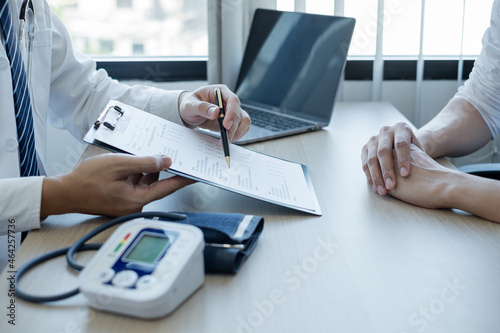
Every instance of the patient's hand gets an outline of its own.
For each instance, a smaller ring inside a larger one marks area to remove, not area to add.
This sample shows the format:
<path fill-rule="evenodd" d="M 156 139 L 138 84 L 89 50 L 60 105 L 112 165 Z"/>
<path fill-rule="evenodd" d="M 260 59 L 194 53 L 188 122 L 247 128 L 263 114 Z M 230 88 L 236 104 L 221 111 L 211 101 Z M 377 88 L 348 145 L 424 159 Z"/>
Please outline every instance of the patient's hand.
<path fill-rule="evenodd" d="M 411 172 L 410 155 L 410 145 L 422 146 L 412 129 L 408 124 L 400 122 L 392 126 L 386 126 L 381 129 L 378 135 L 372 136 L 369 140 L 363 147 L 361 157 L 363 170 L 366 176 L 368 182 L 372 189 L 380 195 L 385 195 L 391 190 L 396 189 L 398 179 L 409 176 Z"/>
<path fill-rule="evenodd" d="M 388 192 L 393 196 L 402 200 L 418 206 L 429 208 L 450 208 L 454 206 L 450 201 L 449 192 L 451 187 L 455 182 L 459 182 L 463 174 L 461 172 L 444 167 L 429 156 L 416 146 L 412 144 L 410 147 L 410 154 L 411 174 L 407 177 L 402 177 L 397 173 L 397 187 Z"/>

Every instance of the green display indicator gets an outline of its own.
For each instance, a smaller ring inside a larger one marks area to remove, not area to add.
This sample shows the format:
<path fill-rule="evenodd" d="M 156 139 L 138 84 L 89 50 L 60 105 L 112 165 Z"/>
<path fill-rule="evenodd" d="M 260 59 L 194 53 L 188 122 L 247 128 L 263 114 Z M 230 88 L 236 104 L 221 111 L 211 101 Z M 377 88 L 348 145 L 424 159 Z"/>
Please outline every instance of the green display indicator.
<path fill-rule="evenodd" d="M 160 235 L 147 234 L 143 234 L 141 237 L 130 250 L 124 259 L 127 261 L 139 262 L 148 264 L 152 264 L 159 260 L 165 250 L 169 246 L 170 242 L 168 237 Z"/>

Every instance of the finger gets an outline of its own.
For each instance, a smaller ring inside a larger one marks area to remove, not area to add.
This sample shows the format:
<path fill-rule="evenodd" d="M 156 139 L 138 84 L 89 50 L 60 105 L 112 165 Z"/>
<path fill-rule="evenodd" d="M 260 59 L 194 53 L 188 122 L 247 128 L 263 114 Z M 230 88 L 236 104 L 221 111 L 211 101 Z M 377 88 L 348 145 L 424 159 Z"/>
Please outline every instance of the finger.
<path fill-rule="evenodd" d="M 372 189 L 379 194 L 384 195 L 387 193 L 382 175 L 381 168 L 380 169 L 379 159 L 377 155 L 378 145 L 378 136 L 372 136 L 367 144 L 367 150 L 366 163 L 368 167 L 368 171 L 372 182 Z"/>
<path fill-rule="evenodd" d="M 237 141 L 243 137 L 244 137 L 244 136 L 250 129 L 249 125 L 247 128 L 242 131 L 240 136 L 239 137 L 234 139 L 234 141 Z"/>
<path fill-rule="evenodd" d="M 236 141 L 238 140 L 246 134 L 250 128 L 251 122 L 251 121 L 250 117 L 246 111 L 242 110 L 241 111 L 241 119 L 239 123 L 239 125 L 236 129 L 232 138 L 231 141 Z"/>
<path fill-rule="evenodd" d="M 190 115 L 189 119 L 191 125 L 199 125 L 208 120 L 215 120 L 219 115 L 220 110 L 218 106 L 214 104 L 207 102 L 194 99 L 187 104 L 186 108 L 187 108 L 186 112 Z"/>
<path fill-rule="evenodd" d="M 192 126 L 197 126 L 205 123 L 207 119 L 212 120 L 216 119 L 219 114 L 219 107 L 215 104 L 215 99 L 213 95 L 214 89 L 213 87 L 207 86 L 208 87 L 203 87 L 197 90 L 193 93 L 185 94 L 180 105 L 180 111 L 181 117 L 186 124 Z"/>
<path fill-rule="evenodd" d="M 413 132 L 410 127 L 406 124 L 399 124 L 395 126 L 394 139 L 394 145 L 396 153 L 397 166 L 399 174 L 403 177 L 407 177 L 410 173 L 410 167 L 411 169 L 410 160 L 410 146 L 414 137 Z"/>
<path fill-rule="evenodd" d="M 226 116 L 230 119 L 235 116 L 234 114 L 240 115 L 241 109 L 241 103 L 239 99 L 228 87 L 224 85 L 220 85 L 219 87 L 221 91 L 223 98 L 226 111 Z"/>
<path fill-rule="evenodd" d="M 237 137 L 241 135 L 241 133 L 245 131 L 245 128 L 240 128 L 242 124 L 241 123 L 243 116 L 248 117 L 247 113 L 241 109 L 241 104 L 239 98 L 231 91 L 226 86 L 222 85 L 220 87 L 224 102 L 225 106 L 225 115 L 223 123 L 224 128 L 228 131 L 228 137 L 230 142 L 237 140 L 235 136 Z M 250 125 L 246 119 L 243 125 L 245 126 Z"/>
<path fill-rule="evenodd" d="M 198 111 L 198 115 L 206 119 L 212 120 L 216 119 L 219 115 L 220 110 L 218 106 L 207 102 L 202 101 L 198 101 L 197 104 L 196 110 Z"/>
<path fill-rule="evenodd" d="M 218 121 L 208 121 L 204 123 L 199 126 L 201 127 L 208 130 L 215 132 L 220 132 L 220 126 Z"/>
<path fill-rule="evenodd" d="M 162 171 L 167 169 L 171 166 L 172 162 L 171 158 L 164 156 L 159 155 L 142 157 L 129 155 L 116 155 L 111 163 L 111 167 L 114 167 L 116 171 L 118 176 L 125 177 L 129 175 L 140 173 L 154 173 Z"/>
<path fill-rule="evenodd" d="M 373 186 L 373 181 L 370 172 L 368 164 L 368 150 L 367 145 L 364 145 L 362 149 L 361 158 L 362 162 L 362 166 L 363 172 L 364 172 L 367 179 L 367 181 L 370 187 L 375 191 L 375 189 Z"/>
<path fill-rule="evenodd" d="M 386 191 L 396 188 L 396 177 L 394 165 L 393 149 L 394 145 L 393 138 L 393 131 L 391 127 L 386 126 L 381 129 L 379 134 L 377 152 L 376 151 L 379 167 L 382 173 L 382 177 L 377 184 L 375 181 L 378 193 L 384 195 L 388 192 Z"/>
<path fill-rule="evenodd" d="M 226 128 L 228 135 L 229 142 L 232 142 L 237 131 L 240 126 L 241 120 L 240 111 L 237 112 L 233 112 L 232 111 L 231 116 L 226 116 L 223 122 L 224 129 L 225 128 Z"/>
<path fill-rule="evenodd" d="M 179 176 L 174 176 L 169 178 L 160 180 L 160 181 L 154 183 L 148 187 L 145 187 L 145 190 L 143 196 L 146 202 L 151 202 L 160 199 L 173 193 L 179 189 L 191 184 L 195 183 L 195 181 L 191 179 Z"/>
<path fill-rule="evenodd" d="M 376 179 L 381 177 L 381 173 L 378 164 L 378 159 L 376 155 L 376 148 L 378 145 L 378 136 L 373 136 L 363 148 L 362 155 L 363 169 L 367 178 L 369 184 L 372 188 L 374 192 L 377 192 L 377 188 L 375 184 Z"/>

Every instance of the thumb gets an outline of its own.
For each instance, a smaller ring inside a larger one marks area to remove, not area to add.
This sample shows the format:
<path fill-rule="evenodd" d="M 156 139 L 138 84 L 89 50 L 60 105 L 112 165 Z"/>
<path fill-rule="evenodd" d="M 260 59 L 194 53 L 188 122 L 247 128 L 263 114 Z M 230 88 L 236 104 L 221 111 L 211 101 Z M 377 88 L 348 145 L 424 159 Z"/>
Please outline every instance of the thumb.
<path fill-rule="evenodd" d="M 182 111 L 184 120 L 191 125 L 199 125 L 207 120 L 211 120 L 216 119 L 219 113 L 219 107 L 209 102 L 193 99 L 188 103 L 186 103 Z"/>
<path fill-rule="evenodd" d="M 205 118 L 210 119 L 214 119 L 218 116 L 219 110 L 220 112 L 219 107 L 213 104 L 203 101 L 198 101 L 198 105 L 197 107 L 199 115 Z"/>
<path fill-rule="evenodd" d="M 117 156 L 116 163 L 114 164 L 118 164 L 117 171 L 120 176 L 124 177 L 128 176 L 132 174 L 141 173 L 156 173 L 167 169 L 171 166 L 172 162 L 171 158 L 164 156 L 159 155 L 142 157 L 129 155 L 124 155 L 120 156 Z"/>
<path fill-rule="evenodd" d="M 148 202 L 160 199 L 175 192 L 176 191 L 188 185 L 195 183 L 195 181 L 191 179 L 186 178 L 179 176 L 175 176 L 158 181 L 147 187 L 143 187 L 143 198 Z"/>

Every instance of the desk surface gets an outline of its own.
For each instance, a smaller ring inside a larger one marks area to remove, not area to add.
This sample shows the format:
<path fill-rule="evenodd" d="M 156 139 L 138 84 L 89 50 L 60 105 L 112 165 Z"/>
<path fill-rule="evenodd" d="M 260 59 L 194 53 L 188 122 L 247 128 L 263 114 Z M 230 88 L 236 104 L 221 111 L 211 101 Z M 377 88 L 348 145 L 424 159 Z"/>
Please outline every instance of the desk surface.
<path fill-rule="evenodd" d="M 145 321 L 92 310 L 86 306 L 86 299 L 81 295 L 49 305 L 35 305 L 17 299 L 15 303 L 16 326 L 9 325 L 6 308 L 11 303 L 8 294 L 8 275 L 5 270 L 0 278 L 2 316 L 0 320 L 0 332 L 135 332 L 139 331 L 198 332 L 466 332 L 498 332 L 500 310 L 500 225 L 448 210 L 428 210 L 409 205 L 390 197 L 381 197 L 370 191 L 361 168 L 360 155 L 361 146 L 382 126 L 406 119 L 390 104 L 338 104 L 331 125 L 324 130 L 248 146 L 254 150 L 308 165 L 311 176 L 323 213 L 320 218 L 239 195 L 198 183 L 147 206 L 147 210 L 208 211 L 237 212 L 264 216 L 266 221 L 264 231 L 253 253 L 236 276 L 207 275 L 204 286 L 170 316 L 159 320 Z M 16 254 L 16 268 L 41 253 L 70 245 L 83 234 L 105 221 L 102 217 L 72 214 L 47 218 L 40 230 L 33 231 Z M 45 294 L 57 293 L 74 287 L 76 280 L 62 258 L 51 261 L 28 274 L 21 283 L 24 290 Z M 97 241 L 105 240 L 103 234 Z"/>

